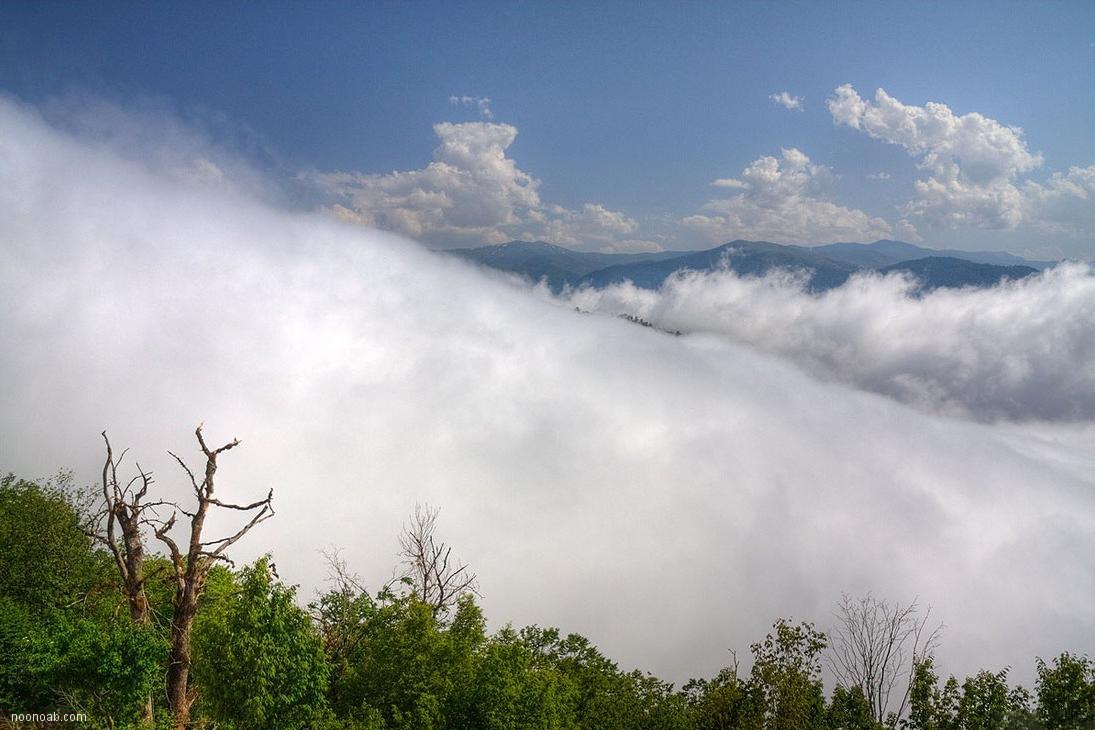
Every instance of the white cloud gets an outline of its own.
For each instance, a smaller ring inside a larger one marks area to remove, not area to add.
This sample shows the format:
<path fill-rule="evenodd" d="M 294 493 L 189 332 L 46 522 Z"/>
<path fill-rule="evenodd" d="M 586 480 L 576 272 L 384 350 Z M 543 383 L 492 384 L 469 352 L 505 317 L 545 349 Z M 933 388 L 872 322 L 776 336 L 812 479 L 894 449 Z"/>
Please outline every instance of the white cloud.
<path fill-rule="evenodd" d="M 860 97 L 851 84 L 838 87 L 827 103 L 834 122 L 862 131 L 877 139 L 902 146 L 931 176 L 915 183 L 915 197 L 903 207 L 903 213 L 936 228 L 978 227 L 1001 230 L 1025 225 L 1080 237 L 1095 234 L 1095 221 L 1088 199 L 1095 168 L 1071 168 L 1068 174 L 1054 173 L 1044 185 L 1019 179 L 1042 165 L 1042 156 L 1029 150 L 1020 128 L 1003 124 L 975 112 L 958 116 L 945 104 L 930 102 L 922 107 L 903 104 L 879 88 L 872 103 Z"/>
<path fill-rule="evenodd" d="M 726 188 L 746 190 L 750 188 L 750 184 L 740 179 L 732 178 L 722 178 L 714 180 L 711 184 L 716 187 L 722 187 Z"/>
<path fill-rule="evenodd" d="M 879 172 L 866 174 L 866 179 L 874 180 L 883 181 L 891 179 L 892 176 L 886 172 L 883 171 Z"/>
<path fill-rule="evenodd" d="M 491 101 L 490 97 L 462 96 L 456 96 L 454 95 L 449 97 L 450 104 L 459 106 L 476 108 L 480 114 L 485 119 L 490 120 L 494 120 L 494 114 L 490 107 Z"/>
<path fill-rule="evenodd" d="M 710 242 L 722 242 L 733 239 L 750 239 L 798 243 L 820 243 L 851 240 L 868 241 L 893 235 L 891 226 L 882 219 L 870 216 L 863 211 L 838 205 L 826 199 L 833 175 L 826 167 L 812 163 L 799 149 L 783 149 L 781 157 L 761 156 L 744 169 L 740 179 L 718 179 L 712 185 L 742 191 L 733 197 L 711 201 L 704 206 L 701 213 L 683 219 L 682 224 L 699 232 Z"/>
<path fill-rule="evenodd" d="M 918 243 L 923 240 L 916 226 L 906 219 L 900 219 L 894 225 L 894 234 L 900 240 L 908 242 Z"/>
<path fill-rule="evenodd" d="M 929 602 L 948 626 L 940 669 L 965 674 L 985 666 L 1029 668 L 1034 656 L 1090 649 L 1095 597 L 1095 432 L 1090 425 L 986 425 L 919 413 L 883 397 L 820 381 L 785 361 L 719 334 L 671 337 L 606 316 L 583 316 L 406 241 L 314 215 L 293 214 L 174 181 L 146 165 L 49 128 L 26 110 L 0 100 L 0 327 L 5 347 L 0 376 L 0 467 L 34 477 L 68 465 L 88 484 L 102 465 L 98 432 L 108 427 L 115 443 L 130 445 L 167 495 L 186 493 L 165 449 L 193 454 L 192 427 L 203 419 L 210 439 L 243 439 L 217 472 L 227 499 L 274 492 L 278 515 L 239 543 L 238 562 L 273 549 L 282 576 L 308 597 L 324 573 L 319 549 L 335 543 L 373 588 L 391 574 L 399 526 L 417 501 L 441 505 L 443 535 L 477 571 L 492 625 L 538 623 L 586 634 L 626 668 L 640 666 L 675 680 L 713 672 L 783 615 L 825 623 L 841 590 Z M 848 342 L 872 363 L 916 342 L 894 343 L 895 336 L 942 337 L 957 350 L 948 361 L 1011 384 L 1025 365 L 1046 374 L 1055 358 L 1090 383 L 1090 292 L 1069 274 L 1055 285 L 1023 290 L 1018 302 L 957 298 L 955 308 L 929 306 L 929 323 L 906 322 L 918 311 L 886 296 L 851 298 L 845 310 L 814 319 L 834 354 Z M 746 316 L 754 329 L 811 331 L 787 309 L 819 307 L 817 301 L 745 289 L 751 301 L 716 300 L 709 311 Z M 981 359 L 996 336 L 1009 362 L 994 369 Z M 1070 335 L 1039 335 L 1039 321 Z M 973 392 L 991 393 L 991 383 L 970 382 Z M 1016 330 L 1034 338 L 1024 352 Z"/>
<path fill-rule="evenodd" d="M 635 233 L 638 228 L 637 222 L 622 213 L 608 209 L 601 205 L 586 203 L 580 211 L 569 210 L 559 206 L 551 207 L 550 216 L 545 216 L 541 238 L 546 241 L 566 246 L 595 248 L 599 245 L 609 245 L 623 237 Z"/>
<path fill-rule="evenodd" d="M 1023 193 L 1027 204 L 1028 216 L 1037 227 L 1053 232 L 1084 239 L 1088 242 L 1095 233 L 1095 165 L 1087 167 L 1070 167 L 1067 173 L 1055 172 L 1044 185 L 1029 181 L 1023 185 Z"/>
<path fill-rule="evenodd" d="M 904 105 L 881 89 L 876 90 L 874 105 L 862 99 L 851 85 L 844 85 L 837 88 L 828 103 L 834 121 L 865 132 L 872 137 L 904 147 L 912 156 L 919 158 L 921 166 L 942 178 L 956 178 L 978 185 L 1014 178 L 1017 174 L 1034 169 L 1042 164 L 1041 156 L 1028 151 L 1021 128 L 1006 126 L 975 112 L 960 116 L 955 115 L 946 105 L 930 102 L 923 107 Z"/>
<path fill-rule="evenodd" d="M 769 99 L 789 110 L 800 111 L 804 111 L 804 99 L 800 96 L 792 96 L 788 91 L 780 91 L 780 92 L 769 95 Z"/>
<path fill-rule="evenodd" d="M 345 218 L 417 238 L 428 236 L 470 238 L 494 242 L 508 240 L 501 227 L 522 224 L 525 210 L 539 208 L 538 180 L 521 170 L 505 153 L 516 137 L 517 129 L 511 125 L 480 122 L 461 123 L 438 123 L 433 128 L 441 143 L 433 152 L 433 160 L 425 169 L 393 172 L 385 175 L 356 173 L 310 173 L 305 177 L 337 200 L 335 212 Z"/>
<path fill-rule="evenodd" d="M 1095 319 L 1095 271 L 1085 265 L 1071 263 L 1005 286 L 976 290 L 939 289 L 921 296 L 911 296 L 912 280 L 898 276 L 859 275 L 840 288 L 816 295 L 808 293 L 800 276 L 777 272 L 764 278 L 743 278 L 728 270 L 708 274 L 688 273 L 673 277 L 657 292 L 626 285 L 574 292 L 564 301 L 583 310 L 635 314 L 665 329 L 714 334 L 789 358 L 820 377 L 884 394 L 932 412 L 972 417 L 985 420 L 1025 418 L 1095 420 L 1095 329 L 1087 325 Z"/>
<path fill-rule="evenodd" d="M 395 232 L 444 247 L 469 243 L 500 243 L 518 238 L 540 239 L 578 248 L 627 248 L 638 229 L 638 222 L 624 214 L 594 203 L 586 203 L 579 211 L 543 203 L 538 193 L 540 181 L 520 169 L 505 153 L 516 137 L 517 129 L 511 125 L 480 122 L 439 124 L 433 127 L 441 143 L 433 153 L 433 161 L 425 169 L 378 174 L 314 171 L 302 176 L 330 200 L 327 210 L 343 220 Z"/>

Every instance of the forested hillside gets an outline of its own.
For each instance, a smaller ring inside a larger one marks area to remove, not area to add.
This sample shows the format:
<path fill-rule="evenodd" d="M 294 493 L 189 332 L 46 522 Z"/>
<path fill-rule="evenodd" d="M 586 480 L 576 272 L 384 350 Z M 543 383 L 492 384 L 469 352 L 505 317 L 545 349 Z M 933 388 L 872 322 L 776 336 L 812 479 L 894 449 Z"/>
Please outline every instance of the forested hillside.
<path fill-rule="evenodd" d="M 584 637 L 553 628 L 509 626 L 488 634 L 474 575 L 439 538 L 436 510 L 422 508 L 401 532 L 403 578 L 382 585 L 360 580 L 336 554 L 330 555 L 331 579 L 327 592 L 309 603 L 278 577 L 274 555 L 237 567 L 223 548 L 242 538 L 260 543 L 274 502 L 273 493 L 251 504 L 231 504 L 213 495 L 217 459 L 239 442 L 208 448 L 197 431 L 205 465 L 194 470 L 180 457 L 180 473 L 192 480 L 196 505 L 167 504 L 158 499 L 151 478 L 109 450 L 100 485 L 81 491 L 67 475 L 42 484 L 7 475 L 0 482 L 0 708 L 11 727 L 164 728 L 415 728 L 752 729 L 1065 730 L 1095 729 L 1095 661 L 1073 654 L 1036 660 L 1037 680 L 1030 689 L 1010 685 L 1007 668 L 989 668 L 963 680 L 940 677 L 931 656 L 942 637 L 929 612 L 868 597 L 843 599 L 832 631 L 780 617 L 741 659 L 712 677 L 675 686 L 642 671 L 620 667 Z M 241 511 L 241 530 L 227 537 L 202 535 L 202 520 L 211 509 Z M 170 536 L 177 525 L 192 539 L 178 543 Z M 824 690 L 824 669 L 838 681 L 831 692 Z"/>

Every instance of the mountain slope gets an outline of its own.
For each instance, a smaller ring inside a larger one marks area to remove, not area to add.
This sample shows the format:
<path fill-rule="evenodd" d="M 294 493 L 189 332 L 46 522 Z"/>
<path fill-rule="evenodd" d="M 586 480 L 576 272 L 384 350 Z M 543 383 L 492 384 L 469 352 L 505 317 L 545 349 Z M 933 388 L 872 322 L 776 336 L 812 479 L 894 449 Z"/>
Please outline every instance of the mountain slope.
<path fill-rule="evenodd" d="M 579 283 L 599 287 L 630 280 L 641 288 L 655 288 L 676 271 L 683 269 L 709 271 L 724 265 L 741 275 L 761 275 L 774 268 L 811 271 L 810 289 L 817 291 L 833 288 L 843 283 L 858 267 L 814 253 L 812 249 L 761 242 L 736 241 L 705 251 L 688 253 L 682 256 L 656 261 L 646 261 L 614 265 L 583 276 Z"/>
<path fill-rule="evenodd" d="M 973 262 L 952 257 L 933 256 L 899 263 L 878 269 L 879 273 L 884 275 L 893 272 L 907 272 L 919 279 L 921 292 L 939 288 L 982 287 L 990 287 L 999 283 L 1003 279 L 1017 280 L 1038 273 L 1038 269 L 1028 266 L 1002 266 Z"/>
<path fill-rule="evenodd" d="M 813 247 L 813 250 L 825 256 L 865 268 L 880 268 L 907 261 L 931 257 L 947 257 L 978 263 L 1006 266 L 1028 266 L 1039 270 L 1050 267 L 1056 263 L 1052 261 L 1031 261 L 1012 254 L 1000 251 L 963 251 L 955 249 L 931 249 L 899 241 L 887 240 L 880 240 L 869 244 L 857 243 L 837 243 Z"/>

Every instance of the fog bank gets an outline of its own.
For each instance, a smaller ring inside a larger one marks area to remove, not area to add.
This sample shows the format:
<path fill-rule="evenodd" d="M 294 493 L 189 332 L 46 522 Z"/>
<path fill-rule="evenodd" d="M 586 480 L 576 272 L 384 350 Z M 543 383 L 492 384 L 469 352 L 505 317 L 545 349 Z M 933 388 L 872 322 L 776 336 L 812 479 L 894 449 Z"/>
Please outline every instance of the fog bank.
<path fill-rule="evenodd" d="M 16 102 L 0 99 L 0 469 L 38 477 L 68 465 L 82 482 L 93 482 L 102 457 L 98 433 L 105 428 L 154 472 L 160 489 L 186 496 L 166 449 L 193 455 L 192 427 L 204 420 L 210 441 L 242 438 L 218 471 L 222 499 L 249 500 L 274 487 L 277 515 L 238 543 L 237 561 L 272 549 L 281 575 L 308 595 L 325 579 L 320 549 L 334 544 L 372 587 L 391 575 L 399 527 L 418 501 L 441 506 L 441 534 L 479 575 L 485 608 L 492 621 L 554 625 L 587 635 L 615 660 L 674 679 L 711 674 L 783 615 L 825 624 L 842 590 L 931 603 L 948 628 L 940 654 L 944 669 L 961 673 L 1013 664 L 1022 674 L 1038 655 L 1095 650 L 1095 428 L 1089 423 L 991 425 L 924 412 L 838 382 L 833 373 L 851 371 L 850 383 L 914 400 L 884 386 L 917 361 L 950 356 L 958 372 L 925 363 L 921 377 L 942 383 L 937 402 L 983 415 L 1002 408 L 1001 387 L 1018 401 L 1014 415 L 1059 416 L 1066 395 L 1091 408 L 1090 316 L 1090 290 L 1077 269 L 1063 269 L 1029 285 L 981 295 L 1037 347 L 1046 298 L 1057 291 L 1057 340 L 1075 348 L 1055 366 L 1042 365 L 1037 350 L 1026 352 L 1029 379 L 1007 380 L 990 347 L 1013 359 L 1023 344 L 987 326 L 972 294 L 901 304 L 895 280 L 863 280 L 831 300 L 808 302 L 767 283 L 682 278 L 658 294 L 616 291 L 573 295 L 582 308 L 626 307 L 671 328 L 687 320 L 706 333 L 676 338 L 611 317 L 586 316 L 401 239 L 320 217 L 274 209 L 227 181 L 173 175 L 109 143 L 59 130 Z M 917 356 L 892 342 L 894 331 L 975 343 L 967 359 L 925 344 Z M 209 524 L 210 535 L 235 523 L 231 514 Z M 1053 375 L 1070 364 L 1077 374 L 1060 386 Z M 1033 409 L 1039 386 L 1052 407 Z"/>

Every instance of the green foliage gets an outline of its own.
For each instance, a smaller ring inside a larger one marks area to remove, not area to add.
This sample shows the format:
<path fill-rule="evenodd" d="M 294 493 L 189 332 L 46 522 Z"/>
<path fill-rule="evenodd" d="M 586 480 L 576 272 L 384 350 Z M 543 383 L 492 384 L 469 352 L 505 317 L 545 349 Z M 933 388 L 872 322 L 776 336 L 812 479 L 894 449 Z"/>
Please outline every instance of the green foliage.
<path fill-rule="evenodd" d="M 774 625 L 775 633 L 767 636 L 763 642 L 752 645 L 754 659 L 751 680 L 767 708 L 765 715 L 766 727 L 776 730 L 810 730 L 824 727 L 825 705 L 821 676 L 821 654 L 826 646 L 826 637 L 807 622 L 793 625 L 781 618 Z"/>
<path fill-rule="evenodd" d="M 534 665 L 543 683 L 558 676 L 558 684 L 552 686 L 551 714 L 559 722 L 545 727 L 608 728 L 670 728 L 685 727 L 687 703 L 684 697 L 674 692 L 671 685 L 638 671 L 623 674 L 616 664 L 605 657 L 586 638 L 576 634 L 561 637 L 558 629 L 542 629 L 532 626 L 521 630 L 516 638 L 535 655 Z M 491 639 L 494 644 L 510 640 L 504 630 Z"/>
<path fill-rule="evenodd" d="M 752 645 L 752 667 L 746 678 L 730 667 L 710 679 L 691 680 L 681 691 L 649 674 L 623 671 L 584 637 L 547 627 L 505 628 L 488 637 L 482 612 L 469 594 L 462 597 L 453 612 L 438 612 L 405 587 L 370 595 L 348 578 L 310 606 L 311 615 L 298 606 L 294 589 L 279 582 L 269 556 L 235 573 L 219 565 L 209 572 L 193 636 L 193 674 L 199 697 L 193 713 L 195 728 L 352 730 L 881 730 L 860 687 L 837 686 L 826 704 L 821 678 L 821 659 L 827 639 L 810 624 L 778 620 L 764 640 Z M 0 480 L 0 704 L 15 712 L 86 711 L 89 728 L 134 728 L 145 697 L 162 697 L 173 592 L 172 567 L 162 556 L 146 557 L 152 623 L 139 627 L 129 617 L 111 557 L 91 544 L 64 479 L 42 485 L 8 476 Z M 960 682 L 952 676 L 941 685 L 931 658 L 914 663 L 907 717 L 889 719 L 884 727 L 906 730 L 1095 730 L 1095 661 L 1064 652 L 1050 664 L 1038 660 L 1036 694 L 1008 685 L 1008 671 L 982 671 Z M 156 726 L 167 726 L 166 710 L 158 703 Z"/>
<path fill-rule="evenodd" d="M 870 703 L 864 694 L 861 688 L 857 686 L 850 689 L 838 685 L 834 690 L 830 703 L 826 711 L 826 725 L 829 730 L 876 730 L 879 726 L 874 720 Z"/>
<path fill-rule="evenodd" d="M 942 698 L 938 688 L 938 676 L 935 672 L 933 660 L 929 657 L 914 664 L 912 681 L 910 689 L 909 716 L 901 722 L 901 727 L 907 730 L 941 730 L 940 719 L 942 712 Z"/>
<path fill-rule="evenodd" d="M 451 622 L 447 624 L 434 615 L 433 608 L 409 594 L 397 595 L 387 590 L 375 597 L 345 588 L 328 593 L 313 605 L 331 668 L 331 706 L 338 716 L 369 718 L 381 717 L 387 727 L 439 727 L 445 708 L 456 687 L 468 686 L 473 675 L 475 651 L 485 641 L 483 616 L 469 596 L 462 599 Z"/>
<path fill-rule="evenodd" d="M 1085 656 L 1081 657 L 1065 652 L 1058 657 L 1050 667 L 1040 657 L 1037 661 L 1037 672 L 1036 689 L 1038 701 L 1037 716 L 1047 730 L 1092 730 L 1095 726 L 1095 662 Z"/>
<path fill-rule="evenodd" d="M 508 728 L 558 728 L 571 727 L 569 705 L 571 686 L 558 671 L 548 665 L 539 651 L 512 628 L 506 627 L 482 646 L 475 658 L 473 674 L 469 683 L 456 691 L 451 707 L 448 726 L 489 730 Z"/>
<path fill-rule="evenodd" d="M 1007 682 L 1008 669 L 994 673 L 982 671 L 960 683 L 951 676 L 940 691 L 931 658 L 914 665 L 914 677 L 910 695 L 910 714 L 900 725 L 907 730 L 1037 730 L 1041 727 L 1031 707 L 1031 694 L 1021 687 L 1010 688 Z"/>
<path fill-rule="evenodd" d="M 957 725 L 963 730 L 1003 730 L 1015 724 L 1012 720 L 1014 715 L 1023 714 L 1027 708 L 1022 706 L 1014 707 L 1014 701 L 1019 698 L 1011 692 L 1007 683 L 1007 669 L 994 674 L 986 671 L 966 679 L 962 686 L 962 695 L 958 702 Z"/>
<path fill-rule="evenodd" d="M 740 678 L 736 667 L 724 669 L 713 680 L 693 680 L 685 685 L 684 692 L 691 710 L 692 727 L 734 730 L 822 730 L 827 727 L 859 729 L 857 722 L 864 700 L 861 693 L 850 693 L 839 687 L 832 707 L 826 708 L 821 677 L 821 655 L 826 646 L 826 638 L 809 623 L 794 624 L 779 618 L 764 640 L 752 645 L 753 665 L 748 680 Z M 830 718 L 839 724 L 830 726 Z"/>
<path fill-rule="evenodd" d="M 238 728 L 271 729 L 295 729 L 304 727 L 321 716 L 326 706 L 327 668 L 320 638 L 309 617 L 295 602 L 295 590 L 274 580 L 268 555 L 238 573 L 234 591 L 224 593 L 225 586 L 215 587 L 208 603 L 200 613 L 194 635 L 194 675 L 201 692 L 202 710 L 212 718 Z"/>
<path fill-rule="evenodd" d="M 762 699 L 750 682 L 739 677 L 736 667 L 722 669 L 717 676 L 711 680 L 699 679 L 690 680 L 682 689 L 688 700 L 694 727 L 716 730 L 742 730 L 762 727 L 765 710 Z"/>
<path fill-rule="evenodd" d="M 44 627 L 48 635 L 38 634 L 36 654 L 43 659 L 44 678 L 69 704 L 85 708 L 91 717 L 132 721 L 140 704 L 154 689 L 167 647 L 150 628 L 137 626 L 124 620 L 105 622 L 59 614 Z"/>
<path fill-rule="evenodd" d="M 167 647 L 153 628 L 135 626 L 124 613 L 118 618 L 122 605 L 107 557 L 95 550 L 80 528 L 80 518 L 68 501 L 62 483 L 40 485 L 8 476 L 0 480 L 0 701 L 8 708 L 21 712 L 82 711 L 89 714 L 89 727 L 133 725 L 141 699 L 149 694 L 160 674 Z"/>
<path fill-rule="evenodd" d="M 65 488 L 69 481 L 66 475 L 42 484 L 17 479 L 11 474 L 0 478 L 0 565 L 0 594 L 26 606 L 41 609 L 60 608 L 85 598 L 102 583 L 107 583 L 110 577 L 109 566 L 101 555 L 92 550 L 91 540 L 80 530 L 80 519 L 67 500 Z"/>

